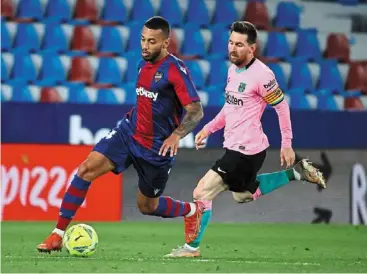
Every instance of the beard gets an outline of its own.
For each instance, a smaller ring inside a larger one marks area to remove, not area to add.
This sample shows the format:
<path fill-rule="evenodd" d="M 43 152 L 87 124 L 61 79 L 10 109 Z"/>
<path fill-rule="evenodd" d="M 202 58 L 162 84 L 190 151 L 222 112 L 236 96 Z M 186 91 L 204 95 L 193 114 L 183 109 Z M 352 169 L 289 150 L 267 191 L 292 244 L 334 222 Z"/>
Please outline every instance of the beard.
<path fill-rule="evenodd" d="M 237 66 L 238 66 L 245 62 L 246 60 L 246 58 L 244 57 L 240 57 L 239 55 L 231 53 L 230 55 L 229 53 L 229 58 L 230 62 L 236 65 Z"/>
<path fill-rule="evenodd" d="M 150 62 L 154 62 L 161 53 L 161 51 L 157 51 L 159 52 L 151 53 L 147 56 L 142 56 L 142 58 L 146 61 Z"/>

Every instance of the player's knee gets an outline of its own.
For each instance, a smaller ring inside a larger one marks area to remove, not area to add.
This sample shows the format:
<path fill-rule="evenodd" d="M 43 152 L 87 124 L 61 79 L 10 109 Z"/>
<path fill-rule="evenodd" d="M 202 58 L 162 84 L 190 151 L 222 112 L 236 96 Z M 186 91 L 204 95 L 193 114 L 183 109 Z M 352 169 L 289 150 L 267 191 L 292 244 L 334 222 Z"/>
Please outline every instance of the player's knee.
<path fill-rule="evenodd" d="M 233 192 L 233 198 L 236 202 L 241 203 L 248 203 L 252 201 L 253 201 L 253 197 L 251 193 L 247 191 L 247 192 L 240 193 L 238 192 Z"/>
<path fill-rule="evenodd" d="M 146 203 L 138 202 L 138 207 L 140 212 L 144 215 L 151 215 L 156 211 L 157 207 L 157 205 L 152 203 Z"/>

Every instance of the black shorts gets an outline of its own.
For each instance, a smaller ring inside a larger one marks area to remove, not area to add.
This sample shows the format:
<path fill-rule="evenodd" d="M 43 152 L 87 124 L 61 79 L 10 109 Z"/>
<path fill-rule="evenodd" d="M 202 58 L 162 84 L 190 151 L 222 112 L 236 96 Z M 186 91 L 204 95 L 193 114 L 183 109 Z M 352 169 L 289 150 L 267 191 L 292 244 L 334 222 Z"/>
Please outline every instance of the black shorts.
<path fill-rule="evenodd" d="M 237 192 L 241 192 L 250 191 L 251 193 L 255 193 L 258 187 L 259 183 L 256 178 L 258 172 L 262 166 L 266 156 L 266 150 L 254 155 L 245 155 L 239 152 L 227 149 L 224 155 L 221 159 L 217 160 L 215 164 L 212 168 L 212 170 L 219 174 L 222 178 L 225 184 L 228 185 L 230 191 Z"/>

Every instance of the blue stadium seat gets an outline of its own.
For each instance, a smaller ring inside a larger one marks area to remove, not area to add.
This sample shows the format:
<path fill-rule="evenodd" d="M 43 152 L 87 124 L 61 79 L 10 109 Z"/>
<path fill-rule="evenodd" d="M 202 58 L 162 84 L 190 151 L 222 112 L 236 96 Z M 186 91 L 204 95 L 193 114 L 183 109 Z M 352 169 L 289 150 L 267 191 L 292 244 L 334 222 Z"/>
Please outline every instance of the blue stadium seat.
<path fill-rule="evenodd" d="M 79 83 L 72 83 L 74 84 L 68 83 L 69 93 L 68 102 L 71 103 L 80 103 L 89 104 L 90 102 L 90 100 L 87 94 L 83 84 Z"/>
<path fill-rule="evenodd" d="M 315 61 L 319 60 L 323 57 L 322 56 L 319 43 L 317 36 L 317 30 L 315 29 L 304 29 L 298 31 L 297 41 L 296 45 L 295 54 L 296 57 L 305 57 L 309 60 L 313 60 Z"/>
<path fill-rule="evenodd" d="M 39 20 L 43 18 L 43 9 L 40 0 L 21 0 L 20 2 L 19 0 L 18 8 L 17 17 L 22 18 L 31 18 Z"/>
<path fill-rule="evenodd" d="M 97 103 L 106 104 L 123 104 L 124 102 L 123 97 L 124 99 L 124 90 L 120 88 L 114 88 L 112 89 L 100 89 L 98 90 Z"/>
<path fill-rule="evenodd" d="M 277 81 L 279 86 L 282 90 L 283 92 L 287 92 L 288 88 L 288 84 L 284 73 L 282 68 L 280 64 L 276 63 L 267 63 L 268 67 L 272 70 L 275 75 Z"/>
<path fill-rule="evenodd" d="M 234 1 L 232 0 L 228 0 L 226 1 L 216 1 L 216 5 L 214 13 L 214 23 L 223 23 L 229 26 L 232 22 L 239 20 L 236 9 L 234 5 Z"/>
<path fill-rule="evenodd" d="M 300 61 L 294 61 L 292 63 L 291 76 L 290 74 L 289 87 L 291 89 L 300 88 L 304 90 L 312 91 L 314 89 L 312 79 L 311 73 L 308 66 L 306 62 Z"/>
<path fill-rule="evenodd" d="M 228 27 L 224 24 L 216 24 L 211 28 L 212 36 L 212 41 L 210 49 L 210 56 L 220 56 L 225 59 L 228 55 L 227 50 L 228 52 L 228 47 L 229 31 Z"/>
<path fill-rule="evenodd" d="M 150 1 L 142 0 L 135 0 L 133 3 L 133 5 L 131 13 L 131 20 L 135 20 L 137 21 L 144 22 L 149 18 L 155 15 L 155 12 L 153 7 Z"/>
<path fill-rule="evenodd" d="M 225 61 L 224 63 L 222 59 L 214 58 L 210 60 L 210 71 L 208 79 L 208 85 L 211 86 L 221 86 L 221 87 L 227 83 L 227 78 L 228 68 Z"/>
<path fill-rule="evenodd" d="M 334 91 L 341 92 L 345 89 L 344 88 L 342 77 L 338 68 L 338 65 L 337 60 L 323 60 L 320 64 L 320 75 L 318 84 L 318 88 L 321 89 L 329 89 Z"/>
<path fill-rule="evenodd" d="M 317 107 L 317 108 L 321 110 L 326 110 L 339 111 L 339 108 L 333 96 L 332 95 L 332 91 L 328 89 L 323 89 L 316 92 L 315 93 L 318 98 Z"/>
<path fill-rule="evenodd" d="M 1 55 L 1 82 L 7 81 L 9 78 L 9 72 L 8 72 L 6 64 L 4 58 L 3 60 L 3 55 Z"/>
<path fill-rule="evenodd" d="M 105 21 L 112 21 L 120 23 L 124 23 L 127 21 L 128 17 L 127 11 L 123 1 L 119 0 L 107 0 L 109 1 L 105 1 L 105 3 L 104 7 L 102 11 L 101 19 Z"/>
<path fill-rule="evenodd" d="M 201 70 L 200 65 L 196 62 L 198 61 L 190 60 L 184 62 L 189 71 L 191 75 L 193 81 L 197 89 L 201 89 L 205 84 L 205 80 L 203 72 Z"/>
<path fill-rule="evenodd" d="M 14 47 L 18 49 L 16 50 L 34 51 L 39 50 L 41 46 L 42 41 L 42 37 L 39 37 L 34 24 L 23 23 L 19 23 L 18 26 L 17 31 L 14 42 Z"/>
<path fill-rule="evenodd" d="M 114 58 L 109 58 L 105 57 L 107 58 L 100 58 L 99 64 L 96 76 L 96 82 L 98 83 L 102 83 L 117 84 L 122 82 L 123 76 L 121 73 L 120 69 L 118 64 Z"/>
<path fill-rule="evenodd" d="M 138 63 L 140 62 L 141 58 L 139 54 L 135 52 L 130 52 L 125 55 L 125 56 L 128 62 L 127 70 L 125 73 L 125 77 L 124 75 L 125 82 L 129 83 L 133 83 L 135 84 L 137 79 L 138 73 Z"/>
<path fill-rule="evenodd" d="M 178 3 L 179 0 L 162 0 L 160 7 L 160 15 L 168 20 L 168 21 L 171 25 L 172 26 L 181 26 L 183 19 L 184 16 Z"/>
<path fill-rule="evenodd" d="M 286 37 L 284 33 L 280 32 L 269 32 L 268 38 L 265 49 L 265 56 L 269 57 L 282 58 L 286 58 L 290 56 L 290 48 Z"/>
<path fill-rule="evenodd" d="M 9 31 L 7 27 L 7 24 L 5 20 L 4 21 L 2 16 L 1 25 L 1 49 L 2 51 L 6 50 L 7 51 L 11 49 L 12 45 L 11 37 Z"/>
<path fill-rule="evenodd" d="M 59 57 L 60 56 L 49 54 L 44 56 L 43 61 L 42 69 L 41 69 L 39 78 L 40 78 L 42 82 L 42 86 L 47 86 L 47 84 L 53 85 L 57 84 L 58 85 L 63 84 L 67 79 L 68 73 Z"/>
<path fill-rule="evenodd" d="M 27 85 L 23 82 L 14 82 L 10 85 L 13 87 L 13 92 L 12 96 L 11 101 L 16 102 L 35 102 L 35 101 Z"/>
<path fill-rule="evenodd" d="M 123 54 L 124 53 L 125 43 L 122 38 L 120 33 L 116 27 L 110 26 L 103 26 L 102 29 L 101 35 L 99 40 L 98 51 L 103 52 L 107 52 L 119 54 Z"/>
<path fill-rule="evenodd" d="M 49 0 L 46 8 L 44 21 L 49 22 L 62 22 L 67 21 L 72 19 L 72 10 L 67 0 Z"/>
<path fill-rule="evenodd" d="M 140 42 L 141 40 L 141 31 L 143 24 L 144 23 L 138 22 L 133 22 L 127 25 L 129 28 L 130 32 L 127 49 L 129 51 L 135 51 L 140 50 L 141 46 Z"/>
<path fill-rule="evenodd" d="M 211 86 L 205 89 L 208 93 L 209 97 L 208 104 L 208 106 L 223 106 L 225 102 L 225 90 L 222 88 L 218 86 Z"/>
<path fill-rule="evenodd" d="M 204 40 L 200 31 L 200 29 L 198 25 L 189 23 L 185 26 L 184 30 L 185 32 L 184 39 L 181 52 L 186 55 L 196 55 L 205 56 L 206 54 L 206 49 Z"/>
<path fill-rule="evenodd" d="M 66 52 L 69 48 L 69 42 L 67 37 L 61 25 L 47 25 L 45 32 L 43 45 L 42 48 L 43 49 L 58 52 Z"/>
<path fill-rule="evenodd" d="M 290 89 L 288 95 L 289 93 L 290 99 L 290 107 L 294 109 L 311 109 L 309 102 L 306 97 L 303 89 Z"/>
<path fill-rule="evenodd" d="M 121 87 L 125 90 L 126 96 L 125 104 L 131 105 L 135 105 L 136 103 L 137 97 L 135 89 L 136 89 L 136 84 L 134 83 L 129 83 Z"/>
<path fill-rule="evenodd" d="M 38 77 L 38 71 L 35 64 L 33 62 L 31 55 L 18 53 L 20 54 L 14 54 L 14 65 L 12 73 L 11 78 L 20 79 L 21 79 L 25 81 L 36 81 Z"/>
<path fill-rule="evenodd" d="M 201 26 L 208 26 L 210 23 L 210 19 L 209 12 L 204 1 L 205 0 L 196 0 L 194 1 L 189 1 L 189 3 L 187 13 L 187 22 L 197 24 Z"/>
<path fill-rule="evenodd" d="M 275 26 L 278 27 L 290 29 L 296 29 L 299 27 L 300 23 L 300 8 L 296 3 L 290 2 L 280 2 L 277 7 L 277 11 L 275 19 Z"/>

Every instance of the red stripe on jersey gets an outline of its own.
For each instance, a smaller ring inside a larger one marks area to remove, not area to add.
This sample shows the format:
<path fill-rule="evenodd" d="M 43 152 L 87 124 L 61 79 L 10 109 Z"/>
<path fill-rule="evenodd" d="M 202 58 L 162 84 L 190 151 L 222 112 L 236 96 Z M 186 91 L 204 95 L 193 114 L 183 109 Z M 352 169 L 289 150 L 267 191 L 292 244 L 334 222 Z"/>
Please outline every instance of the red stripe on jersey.
<path fill-rule="evenodd" d="M 139 144 L 146 148 L 151 149 L 153 142 L 153 134 L 154 136 L 153 127 L 154 127 L 153 118 L 152 99 L 147 97 L 137 95 L 137 104 L 136 115 L 137 113 L 136 122 L 136 128 L 133 137 Z M 154 66 L 147 64 L 141 69 L 138 80 L 137 88 L 142 87 L 149 91 L 150 91 L 151 84 L 154 76 L 159 66 Z"/>
<path fill-rule="evenodd" d="M 181 73 L 175 64 L 171 63 L 169 68 L 168 77 L 169 82 L 174 86 L 174 89 L 180 101 L 183 106 L 190 104 L 193 101 L 190 97 L 189 91 L 187 89 L 184 79 L 181 74 Z"/>

